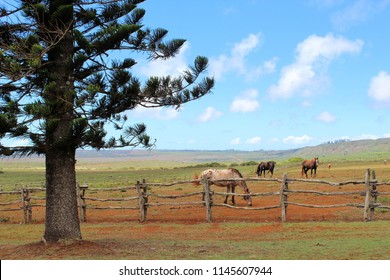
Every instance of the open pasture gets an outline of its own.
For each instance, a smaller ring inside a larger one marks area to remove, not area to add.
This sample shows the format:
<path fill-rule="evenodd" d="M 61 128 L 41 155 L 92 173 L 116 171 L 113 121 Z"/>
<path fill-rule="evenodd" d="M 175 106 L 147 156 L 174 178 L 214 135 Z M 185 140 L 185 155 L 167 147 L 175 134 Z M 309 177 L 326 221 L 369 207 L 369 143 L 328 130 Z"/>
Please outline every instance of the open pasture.
<path fill-rule="evenodd" d="M 45 246 L 39 241 L 44 229 L 44 208 L 34 207 L 33 212 L 33 223 L 29 225 L 21 225 L 22 217 L 20 212 L 0 212 L 2 232 L 0 237 L 1 259 L 211 259 L 388 259 L 390 239 L 390 211 L 377 209 L 375 214 L 376 222 L 362 223 L 363 209 L 355 208 L 342 208 L 316 209 L 293 206 L 288 207 L 287 223 L 281 223 L 280 209 L 261 211 L 247 211 L 230 209 L 223 207 L 213 207 L 213 223 L 205 223 L 205 211 L 202 205 L 152 207 L 148 209 L 147 219 L 145 223 L 138 222 L 140 212 L 132 210 L 101 210 L 87 209 L 87 222 L 82 224 L 83 242 Z M 80 183 L 88 183 L 90 188 L 116 187 L 134 184 L 138 180 L 146 179 L 147 182 L 170 182 L 178 180 L 191 180 L 195 173 L 199 173 L 206 168 L 202 167 L 161 168 L 155 169 L 124 170 L 123 166 L 110 170 L 88 170 L 82 167 L 78 171 L 78 179 Z M 388 182 L 390 177 L 390 165 L 373 161 L 368 163 L 358 162 L 351 163 L 345 162 L 333 163 L 330 170 L 325 162 L 321 163 L 317 173 L 317 179 L 338 182 L 350 180 L 363 180 L 366 168 L 374 169 L 379 182 Z M 360 203 L 364 202 L 364 196 L 322 196 L 310 194 L 293 194 L 296 202 L 319 204 Z M 163 195 L 182 194 L 200 191 L 202 187 L 196 187 L 189 183 L 178 186 L 166 187 L 149 187 L 149 192 Z M 15 169 L 8 171 L 2 166 L 4 178 L 18 178 L 24 183 L 28 181 L 18 176 L 24 172 L 29 173 L 28 183 L 39 184 L 44 172 L 36 169 L 32 172 Z M 332 187 L 295 182 L 290 184 L 290 189 L 312 189 L 320 191 L 349 191 L 356 190 L 356 186 Z M 281 178 L 285 172 L 291 177 L 300 178 L 300 163 L 286 163 L 276 165 L 274 177 Z M 277 191 L 281 187 L 279 182 L 249 182 L 248 186 L 252 193 Z M 279 196 L 253 198 L 254 207 L 266 206 L 279 203 Z M 89 196 L 108 197 L 123 197 L 130 196 L 129 191 L 113 192 L 91 192 Z M 256 166 L 237 166 L 245 177 L 254 177 Z M 105 202 L 93 201 L 89 205 L 99 206 L 114 205 L 114 202 Z M 242 197 L 236 197 L 236 206 L 247 206 Z M 1 184 L 3 189 L 11 189 L 15 187 L 3 180 Z M 215 203 L 223 203 L 224 196 L 215 196 Z M 160 198 L 150 197 L 149 202 L 160 203 Z M 225 192 L 225 189 L 212 186 L 213 191 Z M 384 197 L 382 203 L 389 205 L 390 199 Z M 186 201 L 190 198 L 171 200 L 175 202 Z M 197 201 L 202 200 L 200 195 L 192 198 Z M 235 192 L 243 193 L 238 187 Z"/>

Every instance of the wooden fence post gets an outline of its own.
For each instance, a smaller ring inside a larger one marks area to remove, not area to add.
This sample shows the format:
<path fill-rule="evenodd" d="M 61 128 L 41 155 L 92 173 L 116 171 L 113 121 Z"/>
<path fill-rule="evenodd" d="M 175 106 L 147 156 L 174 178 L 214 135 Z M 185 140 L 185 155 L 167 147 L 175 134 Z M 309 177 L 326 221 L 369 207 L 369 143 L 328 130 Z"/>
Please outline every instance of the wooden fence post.
<path fill-rule="evenodd" d="M 23 217 L 23 222 L 24 224 L 31 223 L 32 219 L 32 212 L 31 199 L 29 195 L 29 189 L 23 189 L 22 187 L 21 192 L 22 205 Z"/>
<path fill-rule="evenodd" d="M 366 194 L 365 195 L 364 214 L 364 221 L 370 221 L 369 210 L 370 212 L 370 204 L 371 200 L 370 198 L 371 194 L 370 189 L 370 169 L 367 169 L 365 175 L 365 190 Z"/>
<path fill-rule="evenodd" d="M 371 199 L 370 216 L 370 220 L 373 221 L 374 219 L 375 209 L 375 205 L 377 202 L 377 194 L 378 194 L 377 190 L 377 186 L 376 182 L 374 182 L 371 186 Z M 375 170 L 372 170 L 372 180 L 374 181 L 376 181 L 376 175 Z"/>
<path fill-rule="evenodd" d="M 145 222 L 146 220 L 146 205 L 145 190 L 145 186 L 141 184 L 138 180 L 136 186 L 139 197 L 140 218 L 139 221 L 141 222 Z"/>
<path fill-rule="evenodd" d="M 210 184 L 208 179 L 205 179 L 203 183 L 204 187 L 204 191 L 205 197 L 204 195 L 205 200 L 206 214 L 206 221 L 208 222 L 212 222 L 212 197 L 210 191 Z"/>
<path fill-rule="evenodd" d="M 287 192 L 288 188 L 287 173 L 284 173 L 280 190 L 280 195 L 281 213 L 281 218 L 282 222 L 286 222 L 287 210 L 287 206 L 288 206 L 287 202 L 288 198 L 288 194 Z"/>
<path fill-rule="evenodd" d="M 23 215 L 23 223 L 26 224 L 27 222 L 27 208 L 25 200 L 25 191 L 22 187 L 21 192 L 22 207 Z"/>
<path fill-rule="evenodd" d="M 142 182 L 142 187 L 141 187 L 143 191 L 144 201 L 144 212 L 145 222 L 146 220 L 147 213 L 148 207 L 148 201 L 147 186 L 146 181 L 144 178 Z"/>
<path fill-rule="evenodd" d="M 79 219 L 80 222 L 83 222 L 82 214 L 81 213 L 82 211 L 81 206 L 80 187 L 79 183 L 76 183 L 76 191 L 77 203 Z"/>
<path fill-rule="evenodd" d="M 79 210 L 79 216 L 80 222 L 86 222 L 86 206 L 85 193 L 88 188 L 88 185 L 85 184 L 80 186 L 81 185 L 77 184 L 77 199 Z"/>
<path fill-rule="evenodd" d="M 32 221 L 32 212 L 31 197 L 29 196 L 30 192 L 29 189 L 25 189 L 25 201 L 27 202 L 26 207 L 27 207 L 28 219 L 28 223 L 31 223 Z"/>

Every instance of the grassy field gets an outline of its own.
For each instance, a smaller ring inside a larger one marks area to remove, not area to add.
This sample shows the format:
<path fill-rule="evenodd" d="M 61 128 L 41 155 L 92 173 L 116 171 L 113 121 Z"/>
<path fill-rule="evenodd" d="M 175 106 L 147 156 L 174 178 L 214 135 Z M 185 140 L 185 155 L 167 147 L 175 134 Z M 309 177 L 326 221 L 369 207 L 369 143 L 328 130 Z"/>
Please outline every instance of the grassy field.
<path fill-rule="evenodd" d="M 58 244 L 45 246 L 40 240 L 44 230 L 44 219 L 38 218 L 30 225 L 19 224 L 21 220 L 9 219 L 9 212 L 0 212 L 0 259 L 268 259 L 285 260 L 294 259 L 300 260 L 311 259 L 389 259 L 390 245 L 390 227 L 388 210 L 378 214 L 385 219 L 367 223 L 361 222 L 361 212 L 337 211 L 328 214 L 318 214 L 305 219 L 291 207 L 291 219 L 286 223 L 281 223 L 277 214 L 263 214 L 259 220 L 248 217 L 236 217 L 229 212 L 226 219 L 221 216 L 224 212 L 215 211 L 216 220 L 212 223 L 204 222 L 203 211 L 199 214 L 201 218 L 186 222 L 186 216 L 196 213 L 197 209 L 168 208 L 160 210 L 151 209 L 149 214 L 151 218 L 145 223 L 138 223 L 136 214 L 130 218 L 126 212 L 99 212 L 99 218 L 90 217 L 90 221 L 82 224 L 83 241 Z M 145 179 L 149 182 L 167 182 L 192 179 L 194 174 L 214 165 L 210 163 L 142 160 L 138 161 L 95 159 L 79 159 L 77 166 L 77 177 L 80 184 L 87 183 L 91 187 L 115 187 L 134 184 L 138 180 Z M 379 182 L 388 182 L 390 178 L 390 165 L 384 165 L 382 159 L 374 157 L 363 160 L 348 161 L 335 159 L 322 161 L 318 171 L 318 178 L 331 181 L 362 180 L 366 169 L 375 169 Z M 44 185 L 44 160 L 2 160 L 0 162 L 0 187 L 4 190 L 10 190 L 28 185 Z M 278 160 L 274 177 L 280 178 L 285 172 L 291 177 L 300 177 L 300 157 Z M 245 177 L 253 177 L 257 165 L 245 165 L 243 160 L 232 162 L 219 162 L 223 166 L 233 165 L 242 172 Z M 176 221 L 170 217 L 172 212 L 181 214 L 183 220 Z M 120 219 L 110 222 L 111 215 L 124 215 Z M 185 187 L 173 189 L 180 193 L 188 191 Z M 380 202 L 390 204 L 390 198 L 383 197 Z M 332 169 L 327 168 L 328 163 L 332 163 Z"/>
<path fill-rule="evenodd" d="M 344 222 L 333 223 L 325 222 L 293 223 L 216 223 L 210 224 L 202 223 L 184 226 L 180 224 L 170 223 L 152 223 L 140 224 L 136 222 L 122 223 L 83 224 L 82 229 L 84 241 L 44 246 L 39 240 L 43 232 L 43 224 L 23 225 L 2 225 L 3 229 L 0 233 L 0 259 L 135 259 L 176 259 L 180 260 L 201 259 L 232 259 L 311 260 L 354 260 L 389 259 L 390 245 L 390 222 L 381 221 L 376 223 Z"/>
<path fill-rule="evenodd" d="M 77 181 L 81 184 L 87 184 L 93 187 L 115 187 L 134 183 L 139 180 L 145 179 L 149 182 L 168 182 L 176 180 L 191 180 L 195 174 L 199 174 L 203 170 L 210 166 L 218 168 L 233 167 L 239 169 L 242 174 L 247 177 L 251 177 L 255 176 L 256 165 L 254 161 L 243 162 L 242 160 L 234 162 L 212 162 L 208 163 L 186 162 L 185 163 L 173 160 L 165 161 L 146 160 L 138 161 L 139 160 L 108 159 L 100 158 L 88 159 L 83 158 L 78 161 L 76 168 L 77 172 Z M 37 160 L 21 159 L 0 159 L 0 189 L 7 190 L 17 189 L 23 186 L 44 186 L 45 178 L 44 159 Z M 347 161 L 334 159 L 320 160 L 319 172 L 327 168 L 328 163 L 332 163 L 333 169 L 341 170 L 353 169 L 360 172 L 358 179 L 361 179 L 366 168 L 376 169 L 380 172 L 383 168 L 383 160 L 373 156 L 363 160 Z M 275 176 L 281 177 L 285 172 L 292 177 L 300 177 L 300 171 L 302 158 L 297 157 L 280 160 L 276 160 Z M 381 172 L 380 180 L 385 181 L 390 181 L 390 174 Z M 343 179 L 342 176 L 336 180 Z"/>

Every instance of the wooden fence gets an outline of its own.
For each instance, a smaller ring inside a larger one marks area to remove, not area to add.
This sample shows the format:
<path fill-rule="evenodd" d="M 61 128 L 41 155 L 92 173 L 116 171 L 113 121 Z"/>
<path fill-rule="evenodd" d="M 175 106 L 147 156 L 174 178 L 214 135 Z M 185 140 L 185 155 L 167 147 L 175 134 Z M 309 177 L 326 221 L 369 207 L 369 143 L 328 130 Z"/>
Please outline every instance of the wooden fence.
<path fill-rule="evenodd" d="M 19 199 L 11 201 L 5 202 L 0 202 L 0 206 L 4 207 L 12 207 L 10 208 L 0 208 L 0 212 L 18 211 L 22 210 L 23 222 L 24 224 L 31 223 L 32 219 L 32 211 L 33 207 L 45 207 L 45 203 L 41 201 L 45 201 L 45 196 L 37 196 L 33 194 L 37 193 L 44 192 L 45 188 L 36 187 L 38 188 L 26 187 L 28 188 L 21 188 L 20 190 L 12 191 L 0 191 L 0 195 L 8 195 L 19 196 Z"/>
<path fill-rule="evenodd" d="M 364 179 L 365 180 L 359 181 L 331 182 L 323 180 L 288 178 L 286 173 L 281 179 L 277 178 L 252 178 L 232 179 L 228 181 L 265 182 L 273 182 L 281 184 L 279 190 L 275 192 L 251 193 L 250 197 L 269 196 L 279 196 L 279 202 L 274 205 L 262 207 L 238 207 L 223 203 L 215 203 L 212 197 L 230 195 L 243 196 L 247 194 L 219 192 L 212 191 L 210 188 L 213 182 L 208 180 L 202 181 L 195 180 L 183 181 L 178 181 L 170 183 L 147 183 L 144 179 L 142 182 L 138 181 L 134 186 L 130 186 L 115 188 L 90 188 L 86 185 L 77 186 L 77 193 L 80 222 L 87 222 L 87 209 L 106 210 L 125 209 L 139 211 L 139 221 L 144 222 L 147 218 L 147 211 L 149 207 L 171 206 L 194 205 L 204 206 L 205 210 L 205 218 L 207 222 L 212 222 L 212 207 L 226 207 L 234 209 L 256 211 L 267 210 L 281 208 L 281 222 L 287 221 L 288 206 L 292 205 L 300 207 L 321 208 L 355 207 L 364 209 L 364 221 L 373 221 L 376 208 L 390 209 L 390 205 L 384 205 L 378 202 L 378 197 L 383 196 L 390 195 L 390 191 L 378 191 L 378 186 L 384 187 L 390 186 L 389 182 L 379 184 L 374 172 L 367 168 Z M 0 203 L 0 206 L 14 206 L 14 207 L 0 209 L 0 211 L 18 211 L 22 210 L 24 223 L 30 223 L 32 220 L 32 207 L 45 207 L 44 203 L 45 197 L 33 195 L 36 193 L 45 191 L 45 188 L 26 188 L 19 191 L 0 192 L 0 195 L 15 194 L 20 195 L 21 200 Z M 365 198 L 359 203 L 347 203 L 328 205 L 317 205 L 294 202 L 290 196 L 293 194 L 310 194 L 324 196 L 359 195 Z M 337 187 L 348 185 L 361 185 L 363 190 L 351 191 L 326 192 L 315 190 L 306 190 L 290 189 L 289 184 L 296 184 L 296 182 L 326 185 Z M 153 187 L 157 187 L 161 188 L 194 183 L 199 182 L 203 184 L 203 190 L 195 192 L 178 195 L 163 195 L 150 192 L 148 190 Z M 114 192 L 118 191 L 123 192 L 129 190 L 133 190 L 135 195 L 127 197 L 99 198 L 87 195 L 91 193 L 108 192 Z M 169 199 L 186 198 L 196 196 L 201 197 L 204 193 L 204 201 L 200 200 L 195 200 L 179 202 L 149 202 L 149 198 L 155 197 L 161 199 Z M 120 202 L 129 202 L 128 206 L 101 206 L 107 202 Z M 98 202 L 100 206 L 92 205 L 93 204 L 88 202 Z M 38 203 L 32 203 L 32 201 L 38 201 Z M 131 201 L 135 202 L 130 206 Z"/>

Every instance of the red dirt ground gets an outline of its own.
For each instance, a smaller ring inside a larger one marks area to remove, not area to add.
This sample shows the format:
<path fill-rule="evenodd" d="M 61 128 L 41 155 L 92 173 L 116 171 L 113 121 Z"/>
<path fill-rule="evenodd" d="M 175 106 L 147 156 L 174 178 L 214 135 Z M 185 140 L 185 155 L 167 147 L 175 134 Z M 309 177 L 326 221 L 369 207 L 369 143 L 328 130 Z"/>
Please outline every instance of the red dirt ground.
<path fill-rule="evenodd" d="M 147 218 L 147 226 L 142 229 L 142 234 L 148 235 L 160 230 L 159 226 L 153 226 L 153 224 L 191 224 L 206 223 L 206 215 L 205 208 L 200 205 L 175 205 L 171 206 L 152 207 L 148 209 Z M 269 232 L 277 230 L 281 225 L 281 208 L 262 211 L 249 211 L 230 209 L 223 207 L 212 207 L 212 214 L 215 225 L 212 230 L 219 231 L 219 223 L 228 222 L 270 223 L 255 230 L 246 232 L 248 239 L 251 235 L 258 236 L 263 232 Z M 287 215 L 287 221 L 293 222 L 312 221 L 363 221 L 363 209 L 352 207 L 316 209 L 289 205 Z M 135 210 L 101 210 L 87 209 L 87 224 L 120 223 L 139 220 L 139 212 Z M 364 204 L 364 196 L 359 195 L 327 196 L 308 194 L 290 194 L 289 201 L 300 203 L 320 205 L 330 205 L 348 203 Z M 61 254 L 61 246 L 66 246 L 66 256 L 79 255 L 83 251 L 99 251 L 102 255 L 110 254 L 110 248 L 103 244 L 85 241 L 71 245 L 53 245 L 54 255 L 57 260 Z M 8 259 L 18 258 L 23 259 L 28 259 L 32 256 L 38 255 L 44 245 L 40 242 L 27 245 L 23 245 L 15 253 L 15 246 L 3 246 L 2 251 L 3 258 Z M 356 190 L 363 191 L 365 185 L 337 187 L 299 183 L 299 189 L 304 189 L 320 191 L 349 191 Z M 190 193 L 201 189 L 189 185 L 179 186 L 181 187 L 161 188 L 153 187 L 150 192 L 165 195 L 174 193 L 179 194 Z M 255 183 L 251 182 L 248 185 L 252 193 L 269 192 L 279 191 L 280 183 Z M 253 197 L 253 207 L 261 207 L 279 204 L 281 198 L 277 195 L 270 197 Z M 33 207 L 33 224 L 44 224 L 44 208 Z M 23 219 L 21 211 L 6 213 L 8 219 L 7 223 L 21 223 Z M 151 197 L 148 202 L 182 202 L 191 201 L 192 198 L 175 199 L 166 201 L 160 198 Z M 376 211 L 375 218 L 379 220 L 390 220 L 390 213 L 386 211 Z M 88 202 L 90 206 L 124 205 L 113 202 L 100 203 L 96 202 Z M 100 234 L 110 233 L 110 224 L 99 226 Z M 246 207 L 246 202 L 240 197 L 236 197 L 236 206 Z M 127 197 L 135 194 L 126 192 L 118 192 L 114 197 Z M 298 189 L 298 182 L 289 185 L 289 189 Z M 223 203 L 223 197 L 217 197 L 213 200 L 217 203 Z M 104 192 L 104 197 L 113 197 L 112 193 Z M 88 194 L 88 196 L 101 197 L 98 193 Z M 192 199 L 192 201 L 200 201 L 200 195 Z M 214 187 L 214 191 L 224 191 L 226 190 Z M 243 192 L 237 188 L 238 194 Z M 136 202 L 127 202 L 135 205 Z M 209 238 L 205 234 L 204 239 Z M 45 258 L 50 259 L 47 255 Z"/>

